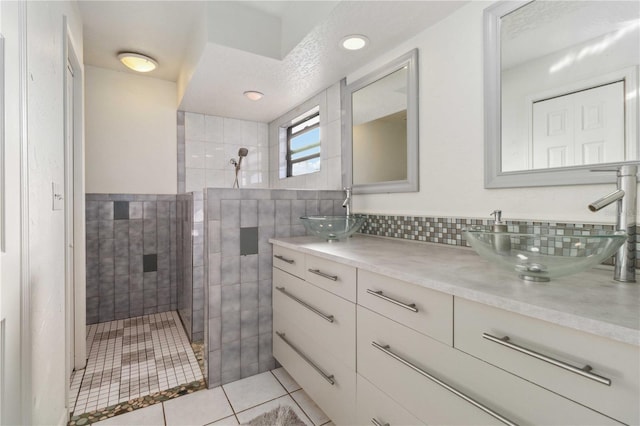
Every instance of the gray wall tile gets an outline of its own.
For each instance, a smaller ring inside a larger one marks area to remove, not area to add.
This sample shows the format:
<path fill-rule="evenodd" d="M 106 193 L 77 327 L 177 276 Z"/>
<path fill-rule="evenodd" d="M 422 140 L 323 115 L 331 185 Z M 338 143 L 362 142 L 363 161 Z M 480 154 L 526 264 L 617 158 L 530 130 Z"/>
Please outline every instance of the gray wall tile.
<path fill-rule="evenodd" d="M 241 344 L 240 340 L 234 340 L 236 341 L 225 342 L 228 343 L 222 346 L 221 368 L 223 372 L 228 371 L 239 370 L 241 362 L 240 360 L 241 354 Z"/>
<path fill-rule="evenodd" d="M 291 225 L 291 200 L 275 200 L 275 224 L 277 228 L 279 224 L 280 225 Z"/>
<path fill-rule="evenodd" d="M 143 217 L 143 203 L 141 202 L 129 202 L 129 219 L 142 219 Z"/>
<path fill-rule="evenodd" d="M 112 221 L 114 220 L 113 209 L 113 202 L 103 201 L 105 202 L 99 202 L 98 205 L 98 218 L 99 220 L 108 221 Z"/>
<path fill-rule="evenodd" d="M 258 199 L 250 199 L 248 200 L 241 200 L 240 205 L 240 227 L 258 227 Z"/>
<path fill-rule="evenodd" d="M 259 315 L 257 310 L 242 310 L 240 316 L 240 336 L 242 340 L 251 337 L 258 336 L 259 332 L 258 319 Z"/>
<path fill-rule="evenodd" d="M 258 200 L 258 227 L 269 226 L 275 226 L 275 200 Z"/>
<path fill-rule="evenodd" d="M 240 339 L 240 311 L 230 311 L 222 313 L 222 327 L 221 340 L 223 344 L 222 346 L 224 350 L 225 343 L 233 342 Z"/>
<path fill-rule="evenodd" d="M 236 284 L 240 282 L 240 256 L 234 256 L 224 257 L 224 255 L 221 259 L 221 285 L 229 285 Z"/>
<path fill-rule="evenodd" d="M 221 200 L 221 224 L 222 228 L 240 228 L 240 200 Z"/>

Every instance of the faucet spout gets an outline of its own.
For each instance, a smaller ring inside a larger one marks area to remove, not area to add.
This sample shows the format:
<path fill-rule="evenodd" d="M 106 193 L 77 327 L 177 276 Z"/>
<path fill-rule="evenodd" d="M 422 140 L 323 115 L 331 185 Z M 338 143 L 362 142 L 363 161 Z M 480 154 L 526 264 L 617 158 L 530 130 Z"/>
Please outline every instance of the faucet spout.
<path fill-rule="evenodd" d="M 634 164 L 620 166 L 617 170 L 617 190 L 588 205 L 590 211 L 595 212 L 615 202 L 617 203 L 617 216 L 616 229 L 627 232 L 627 241 L 618 249 L 615 258 L 614 280 L 622 282 L 636 282 L 635 276 L 636 258 L 636 228 L 637 178 L 638 166 Z"/>
<path fill-rule="evenodd" d="M 346 216 L 350 216 L 351 214 L 351 200 L 352 188 L 350 187 L 346 187 L 342 189 L 345 191 L 346 197 L 344 201 L 343 202 L 342 207 L 346 208 Z"/>
<path fill-rule="evenodd" d="M 616 201 L 620 200 L 624 197 L 625 193 L 623 189 L 619 189 L 609 194 L 604 196 L 588 205 L 589 211 L 596 212 L 605 207 Z"/>

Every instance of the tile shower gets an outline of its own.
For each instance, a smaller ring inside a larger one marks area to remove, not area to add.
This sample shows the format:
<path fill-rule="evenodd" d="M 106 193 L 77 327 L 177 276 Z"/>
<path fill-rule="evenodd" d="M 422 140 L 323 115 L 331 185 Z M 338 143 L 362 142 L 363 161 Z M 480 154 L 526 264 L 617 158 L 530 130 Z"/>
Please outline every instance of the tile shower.
<path fill-rule="evenodd" d="M 299 220 L 300 216 L 316 214 L 335 215 L 344 214 L 342 191 L 243 189 L 210 189 L 205 190 L 204 210 L 205 230 L 205 252 L 208 258 L 205 264 L 207 312 L 207 335 L 208 387 L 214 387 L 275 368 L 275 361 L 272 356 L 272 317 L 271 298 L 272 248 L 268 240 L 273 237 L 305 236 L 305 228 Z"/>
<path fill-rule="evenodd" d="M 90 324 L 173 310 L 177 309 L 176 260 L 177 243 L 176 238 L 176 195 L 91 194 L 86 194 L 87 288 L 87 323 Z"/>

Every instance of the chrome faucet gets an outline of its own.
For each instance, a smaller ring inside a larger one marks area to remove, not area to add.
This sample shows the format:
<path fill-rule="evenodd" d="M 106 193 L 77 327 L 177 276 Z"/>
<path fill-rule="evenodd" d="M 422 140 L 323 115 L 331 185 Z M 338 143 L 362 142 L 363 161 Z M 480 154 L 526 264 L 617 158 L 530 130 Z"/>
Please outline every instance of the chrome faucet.
<path fill-rule="evenodd" d="M 351 214 L 351 202 L 352 188 L 350 187 L 346 187 L 342 189 L 345 191 L 346 197 L 342 205 L 346 210 L 346 216 L 350 216 Z"/>
<path fill-rule="evenodd" d="M 593 213 L 617 201 L 617 221 L 616 225 L 617 229 L 627 232 L 627 240 L 618 250 L 615 256 L 615 261 L 614 280 L 622 282 L 636 282 L 635 276 L 636 256 L 636 217 L 637 179 L 638 165 L 623 165 L 616 169 L 617 175 L 617 189 L 592 203 L 588 207 Z M 595 171 L 615 171 L 610 169 L 592 170 Z"/>

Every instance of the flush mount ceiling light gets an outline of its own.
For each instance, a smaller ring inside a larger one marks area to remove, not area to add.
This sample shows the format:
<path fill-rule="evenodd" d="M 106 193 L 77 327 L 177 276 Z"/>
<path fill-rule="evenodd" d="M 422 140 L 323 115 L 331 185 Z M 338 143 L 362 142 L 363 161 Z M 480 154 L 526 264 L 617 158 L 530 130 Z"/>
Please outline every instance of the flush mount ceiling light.
<path fill-rule="evenodd" d="M 349 35 L 343 38 L 340 43 L 341 47 L 347 50 L 359 50 L 367 46 L 369 42 L 368 38 L 363 35 L 359 35 Z"/>
<path fill-rule="evenodd" d="M 264 94 L 260 92 L 256 91 L 245 91 L 243 94 L 249 99 L 253 101 L 257 101 L 263 98 Z"/>
<path fill-rule="evenodd" d="M 150 57 L 138 53 L 130 52 L 122 52 L 118 54 L 118 59 L 127 67 L 135 71 L 140 72 L 149 72 L 154 70 L 158 65 L 157 61 Z"/>

